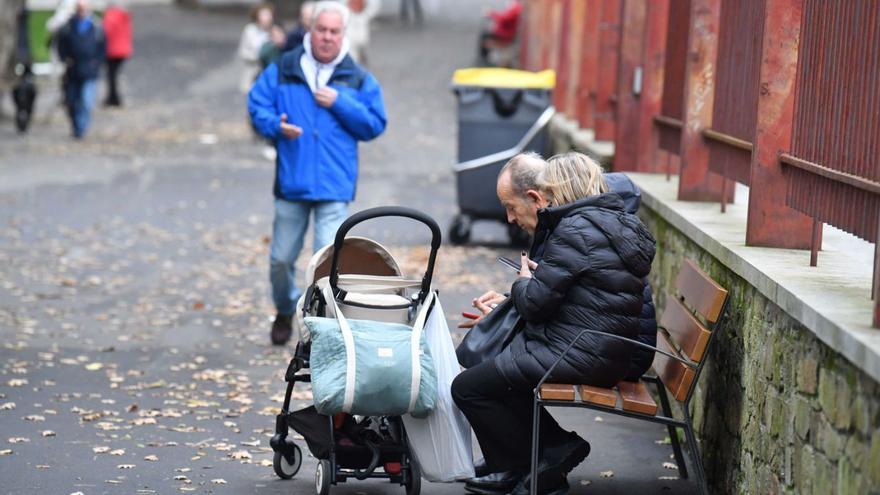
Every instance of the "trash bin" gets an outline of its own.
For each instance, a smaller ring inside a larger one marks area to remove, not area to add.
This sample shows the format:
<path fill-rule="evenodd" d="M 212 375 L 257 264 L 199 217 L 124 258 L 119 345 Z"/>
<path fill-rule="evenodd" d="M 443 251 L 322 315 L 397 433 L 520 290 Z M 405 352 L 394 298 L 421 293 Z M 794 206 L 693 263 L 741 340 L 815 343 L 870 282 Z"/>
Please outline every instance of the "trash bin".
<path fill-rule="evenodd" d="M 455 166 L 458 210 L 450 229 L 450 238 L 454 244 L 466 243 L 470 237 L 473 220 L 488 220 L 506 222 L 506 214 L 496 195 L 496 182 L 498 174 L 508 159 L 524 151 L 534 151 L 544 155 L 548 142 L 546 128 L 555 111 L 552 105 L 552 90 L 555 84 L 555 73 L 551 70 L 535 72 L 496 68 L 472 68 L 456 70 L 452 79 L 453 89 L 458 101 L 458 162 Z M 528 238 L 516 225 L 510 225 L 508 231 L 513 242 L 519 244 Z"/>

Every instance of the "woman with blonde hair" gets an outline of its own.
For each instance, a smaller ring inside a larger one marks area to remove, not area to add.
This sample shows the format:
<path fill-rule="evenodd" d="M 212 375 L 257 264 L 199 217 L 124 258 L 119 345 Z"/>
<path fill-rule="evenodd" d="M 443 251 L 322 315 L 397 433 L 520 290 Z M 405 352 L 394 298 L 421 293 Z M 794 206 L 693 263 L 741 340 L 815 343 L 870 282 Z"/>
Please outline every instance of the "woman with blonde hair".
<path fill-rule="evenodd" d="M 573 152 L 551 157 L 544 166 L 535 166 L 535 157 L 515 157 L 498 176 L 498 196 L 508 210 L 508 219 L 534 234 L 529 254 L 522 252 L 522 268 L 509 293 L 523 328 L 499 354 L 460 373 L 451 387 L 455 402 L 469 420 L 482 449 L 489 474 L 469 481 L 465 488 L 478 494 L 509 493 L 524 495 L 528 493 L 532 418 L 532 390 L 557 361 L 550 378 L 554 382 L 611 387 L 626 378 L 635 347 L 614 337 L 636 338 L 639 332 L 645 282 L 655 251 L 655 241 L 645 225 L 633 214 L 628 212 L 620 195 L 608 191 L 601 166 L 585 155 Z M 538 493 L 560 495 L 568 490 L 566 475 L 589 454 L 590 445 L 576 434 L 562 429 L 545 410 L 541 410 L 540 457 L 537 474 Z M 581 334 L 582 329 L 597 332 Z"/>

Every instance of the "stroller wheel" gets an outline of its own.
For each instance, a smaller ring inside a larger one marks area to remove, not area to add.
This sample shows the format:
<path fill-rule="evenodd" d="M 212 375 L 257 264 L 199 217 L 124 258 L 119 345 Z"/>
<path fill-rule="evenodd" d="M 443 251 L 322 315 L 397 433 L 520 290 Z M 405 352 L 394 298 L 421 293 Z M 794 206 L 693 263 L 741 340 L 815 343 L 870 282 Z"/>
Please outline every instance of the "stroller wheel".
<path fill-rule="evenodd" d="M 273 466 L 275 472 L 281 479 L 290 479 L 294 477 L 301 467 L 302 459 L 301 449 L 296 444 L 286 445 L 285 449 L 289 455 L 285 456 L 283 451 L 277 451 L 274 453 Z"/>
<path fill-rule="evenodd" d="M 409 471 L 404 484 L 406 493 L 406 495 L 419 495 L 421 487 L 421 473 L 418 464 L 412 459 L 410 459 L 409 466 Z"/>
<path fill-rule="evenodd" d="M 467 243 L 469 241 L 471 233 L 471 218 L 468 216 L 463 214 L 459 214 L 454 217 L 449 229 L 450 239 L 454 245 L 459 245 Z"/>
<path fill-rule="evenodd" d="M 330 461 L 325 459 L 323 459 L 318 461 L 315 477 L 315 481 L 316 495 L 328 495 L 330 490 L 331 482 L 334 475 L 332 471 Z"/>

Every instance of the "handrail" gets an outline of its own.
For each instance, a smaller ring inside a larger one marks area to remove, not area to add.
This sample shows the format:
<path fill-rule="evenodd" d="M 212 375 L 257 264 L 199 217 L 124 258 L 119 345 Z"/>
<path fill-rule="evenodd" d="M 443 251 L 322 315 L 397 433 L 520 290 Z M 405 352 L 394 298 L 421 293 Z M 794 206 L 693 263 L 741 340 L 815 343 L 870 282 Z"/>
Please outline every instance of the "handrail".
<path fill-rule="evenodd" d="M 714 130 L 710 128 L 706 128 L 701 131 L 703 137 L 714 141 L 729 145 L 729 146 L 751 152 L 753 149 L 753 144 L 750 142 L 734 136 Z"/>
<path fill-rule="evenodd" d="M 453 165 L 453 169 L 457 172 L 478 168 L 484 166 L 501 161 L 506 161 L 524 151 L 526 147 L 534 138 L 550 121 L 556 112 L 555 107 L 551 105 L 544 111 L 521 139 L 514 147 Z"/>
<path fill-rule="evenodd" d="M 653 118 L 654 122 L 661 125 L 672 128 L 679 129 L 683 128 L 683 122 L 678 119 L 657 114 Z"/>
<path fill-rule="evenodd" d="M 822 165 L 799 158 L 787 153 L 780 153 L 779 160 L 784 164 L 849 185 L 868 192 L 874 194 L 880 195 L 880 183 L 868 179 L 844 172 L 839 171 Z"/>

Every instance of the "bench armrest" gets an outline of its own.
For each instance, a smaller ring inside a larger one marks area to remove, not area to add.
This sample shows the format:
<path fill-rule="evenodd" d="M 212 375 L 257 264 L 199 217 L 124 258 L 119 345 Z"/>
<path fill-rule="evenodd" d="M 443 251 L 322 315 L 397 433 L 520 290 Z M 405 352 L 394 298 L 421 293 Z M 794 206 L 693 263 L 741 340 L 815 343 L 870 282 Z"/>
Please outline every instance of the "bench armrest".
<path fill-rule="evenodd" d="M 537 395 L 541 387 L 550 376 L 557 366 L 573 347 L 578 340 L 586 333 L 596 334 L 621 340 L 635 345 L 664 355 L 682 363 L 687 366 L 694 369 L 699 366 L 688 360 L 644 343 L 631 339 L 616 335 L 595 330 L 583 329 L 573 340 L 543 376 L 533 391 Z"/>

